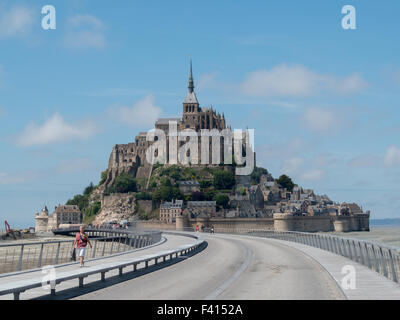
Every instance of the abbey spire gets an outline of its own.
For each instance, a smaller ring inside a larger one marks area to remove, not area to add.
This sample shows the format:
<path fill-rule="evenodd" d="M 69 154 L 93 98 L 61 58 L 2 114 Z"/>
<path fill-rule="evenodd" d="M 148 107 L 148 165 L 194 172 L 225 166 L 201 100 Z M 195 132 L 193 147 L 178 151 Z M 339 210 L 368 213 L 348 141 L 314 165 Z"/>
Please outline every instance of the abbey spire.
<path fill-rule="evenodd" d="M 196 112 L 198 111 L 199 105 L 194 89 L 195 88 L 194 83 L 192 67 L 192 58 L 190 61 L 190 72 L 188 84 L 188 92 L 184 101 L 184 113 L 187 112 Z"/>

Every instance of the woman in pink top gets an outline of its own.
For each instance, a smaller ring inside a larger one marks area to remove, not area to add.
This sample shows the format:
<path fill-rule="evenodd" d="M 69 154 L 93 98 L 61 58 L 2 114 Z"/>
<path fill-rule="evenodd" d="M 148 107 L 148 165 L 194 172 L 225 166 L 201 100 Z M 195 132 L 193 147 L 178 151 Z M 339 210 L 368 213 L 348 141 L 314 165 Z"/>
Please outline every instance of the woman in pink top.
<path fill-rule="evenodd" d="M 92 248 L 91 242 L 90 241 L 88 237 L 84 232 L 84 228 L 82 225 L 80 228 L 80 232 L 77 233 L 73 244 L 73 248 L 74 248 L 76 244 L 79 251 L 80 265 L 82 268 L 84 265 L 84 257 L 86 249 L 87 244 L 89 243 L 90 247 Z"/>

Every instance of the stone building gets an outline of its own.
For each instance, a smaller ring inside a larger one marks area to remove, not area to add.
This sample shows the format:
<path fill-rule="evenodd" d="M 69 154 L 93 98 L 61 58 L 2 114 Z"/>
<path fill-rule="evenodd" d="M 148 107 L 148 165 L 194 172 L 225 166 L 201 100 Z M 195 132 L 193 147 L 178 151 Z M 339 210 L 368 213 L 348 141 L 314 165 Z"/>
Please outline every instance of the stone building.
<path fill-rule="evenodd" d="M 74 205 L 60 205 L 56 207 L 53 214 L 49 215 L 49 212 L 46 206 L 42 209 L 41 214 L 36 213 L 35 217 L 36 223 L 35 232 L 49 232 L 60 227 L 64 227 L 76 225 L 80 225 L 82 222 L 82 215 L 78 206 Z"/>
<path fill-rule="evenodd" d="M 187 206 L 185 210 L 185 214 L 186 214 L 191 218 L 195 218 L 201 215 L 205 215 L 209 217 L 214 217 L 216 213 L 216 201 L 188 201 Z"/>
<path fill-rule="evenodd" d="M 160 221 L 168 223 L 175 223 L 176 219 L 176 216 L 181 215 L 182 215 L 183 207 L 183 200 L 174 200 L 174 199 L 170 202 L 162 202 L 160 208 Z"/>
<path fill-rule="evenodd" d="M 179 187 L 179 188 L 182 194 L 187 195 L 188 195 L 194 192 L 200 192 L 200 184 L 196 181 L 181 181 L 178 183 Z"/>
<path fill-rule="evenodd" d="M 177 157 L 170 155 L 170 147 L 169 126 L 171 121 L 176 124 L 177 135 L 189 129 L 199 133 L 203 130 L 215 130 L 219 132 L 227 128 L 225 116 L 215 111 L 212 106 L 201 108 L 194 89 L 195 89 L 191 62 L 187 96 L 183 102 L 182 108 L 183 112 L 182 117 L 168 118 L 161 118 L 156 121 L 154 128 L 161 130 L 165 133 L 166 139 L 164 158 L 166 164 L 173 164 Z M 151 164 L 147 163 L 146 152 L 154 142 L 146 141 L 146 137 L 147 133 L 141 132 L 132 143 L 115 145 L 111 153 L 109 160 L 107 176 L 105 183 L 106 188 L 112 184 L 116 177 L 123 172 L 131 174 L 134 177 L 143 178 L 147 178 L 151 172 Z M 202 143 L 200 135 L 198 138 L 198 145 L 197 160 L 195 155 L 190 155 L 190 149 L 186 155 L 190 160 L 190 165 L 210 165 L 216 161 L 220 164 L 224 162 L 224 147 L 225 139 L 219 138 L 219 148 L 214 155 L 212 151 L 212 136 L 210 136 L 208 150 L 206 146 L 202 148 Z M 178 141 L 176 145 L 177 150 L 185 144 L 185 141 Z M 246 143 L 243 139 L 242 147 L 246 147 Z M 207 154 L 202 154 L 202 150 L 207 150 Z M 156 142 L 159 137 L 155 137 Z"/>

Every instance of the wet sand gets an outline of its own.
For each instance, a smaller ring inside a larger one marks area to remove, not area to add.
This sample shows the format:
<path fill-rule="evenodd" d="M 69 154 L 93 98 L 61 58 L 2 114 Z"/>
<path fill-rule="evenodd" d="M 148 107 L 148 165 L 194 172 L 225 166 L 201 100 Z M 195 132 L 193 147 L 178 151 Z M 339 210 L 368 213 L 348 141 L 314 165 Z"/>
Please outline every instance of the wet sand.
<path fill-rule="evenodd" d="M 370 232 L 350 232 L 344 233 L 336 232 L 328 233 L 349 238 L 353 238 L 367 240 L 367 241 L 379 243 L 395 247 L 400 247 L 400 226 L 370 226 Z"/>

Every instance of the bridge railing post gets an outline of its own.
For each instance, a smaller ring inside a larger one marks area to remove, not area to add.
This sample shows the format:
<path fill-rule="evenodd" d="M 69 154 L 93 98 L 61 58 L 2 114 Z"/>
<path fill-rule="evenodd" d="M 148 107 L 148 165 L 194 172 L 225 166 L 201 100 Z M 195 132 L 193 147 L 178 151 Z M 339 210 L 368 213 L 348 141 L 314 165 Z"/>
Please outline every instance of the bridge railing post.
<path fill-rule="evenodd" d="M 399 277 L 398 277 L 395 265 L 395 254 L 392 249 L 389 249 L 389 260 L 392 277 L 392 280 L 396 282 L 399 282 Z"/>
<path fill-rule="evenodd" d="M 24 248 L 24 244 L 22 244 L 21 247 L 19 259 L 17 269 L 17 271 L 21 271 L 22 265 L 23 256 Z"/>

